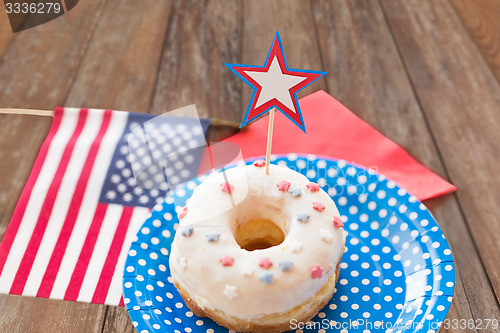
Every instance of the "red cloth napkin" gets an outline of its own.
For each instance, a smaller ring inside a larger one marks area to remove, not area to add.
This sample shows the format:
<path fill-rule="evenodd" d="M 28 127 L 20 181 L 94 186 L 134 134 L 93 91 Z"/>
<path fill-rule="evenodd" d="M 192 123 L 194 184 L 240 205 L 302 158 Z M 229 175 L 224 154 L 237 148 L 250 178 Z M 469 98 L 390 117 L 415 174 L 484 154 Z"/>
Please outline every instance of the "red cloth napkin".
<path fill-rule="evenodd" d="M 383 135 L 370 125 L 359 118 L 334 98 L 322 90 L 300 99 L 299 103 L 306 126 L 307 134 L 305 134 L 285 116 L 276 114 L 274 128 L 272 154 L 302 153 L 341 159 L 369 168 L 376 168 L 379 172 L 400 185 L 420 200 L 436 197 L 456 190 L 456 187 L 417 161 L 401 147 Z M 247 130 L 239 133 L 225 140 L 239 145 L 244 159 L 265 155 L 268 123 L 268 118 L 263 118 L 250 125 Z"/>

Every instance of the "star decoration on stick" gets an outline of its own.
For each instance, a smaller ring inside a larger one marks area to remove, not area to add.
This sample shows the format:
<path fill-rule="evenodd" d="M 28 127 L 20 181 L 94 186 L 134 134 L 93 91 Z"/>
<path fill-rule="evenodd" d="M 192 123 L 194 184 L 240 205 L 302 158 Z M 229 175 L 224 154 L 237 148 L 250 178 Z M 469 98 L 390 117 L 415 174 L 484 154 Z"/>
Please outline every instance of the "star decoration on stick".
<path fill-rule="evenodd" d="M 305 132 L 305 128 L 297 97 L 297 92 L 301 90 L 327 73 L 319 71 L 289 68 L 286 61 L 279 33 L 277 31 L 265 62 L 263 66 L 244 65 L 236 64 L 224 64 L 254 90 L 254 91 L 241 126 L 245 125 L 273 108 L 278 109 L 300 128 Z"/>

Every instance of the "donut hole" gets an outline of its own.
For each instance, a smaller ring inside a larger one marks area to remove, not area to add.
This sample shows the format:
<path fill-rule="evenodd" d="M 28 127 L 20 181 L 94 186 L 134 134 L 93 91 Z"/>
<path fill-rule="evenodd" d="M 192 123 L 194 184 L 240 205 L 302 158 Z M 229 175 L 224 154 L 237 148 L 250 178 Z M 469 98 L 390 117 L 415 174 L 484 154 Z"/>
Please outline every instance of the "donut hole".
<path fill-rule="evenodd" d="M 250 251 L 269 248 L 281 244 L 285 238 L 285 234 L 281 228 L 271 220 L 265 219 L 253 219 L 243 223 L 239 223 L 236 220 L 236 227 L 233 232 L 234 238 L 238 245 L 243 249 Z"/>
<path fill-rule="evenodd" d="M 290 211 L 286 197 L 270 193 L 253 192 L 249 191 L 247 196 L 229 212 L 230 227 L 235 241 L 241 248 L 248 251 L 261 250 L 276 246 L 280 244 L 284 241 L 289 230 L 289 224 L 286 222 L 291 220 Z"/>

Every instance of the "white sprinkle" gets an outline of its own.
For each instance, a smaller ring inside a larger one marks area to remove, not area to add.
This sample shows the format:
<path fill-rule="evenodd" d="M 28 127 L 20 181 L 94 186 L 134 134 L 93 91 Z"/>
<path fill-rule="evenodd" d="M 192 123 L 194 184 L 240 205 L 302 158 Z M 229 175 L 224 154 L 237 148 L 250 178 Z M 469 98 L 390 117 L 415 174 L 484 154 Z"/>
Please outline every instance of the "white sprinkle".
<path fill-rule="evenodd" d="M 238 296 L 237 291 L 237 290 L 236 286 L 229 285 L 225 285 L 224 294 L 226 296 L 231 300 Z"/>
<path fill-rule="evenodd" d="M 253 274 L 254 270 L 253 266 L 249 263 L 247 262 L 240 265 L 240 270 L 243 275 L 250 276 Z"/>
<path fill-rule="evenodd" d="M 187 258 L 185 257 L 180 257 L 179 260 L 179 264 L 181 268 L 185 270 L 187 267 Z"/>
<path fill-rule="evenodd" d="M 326 243 L 330 243 L 333 238 L 333 236 L 330 231 L 325 229 L 321 229 L 320 231 L 320 235 L 321 239 L 325 241 Z"/>

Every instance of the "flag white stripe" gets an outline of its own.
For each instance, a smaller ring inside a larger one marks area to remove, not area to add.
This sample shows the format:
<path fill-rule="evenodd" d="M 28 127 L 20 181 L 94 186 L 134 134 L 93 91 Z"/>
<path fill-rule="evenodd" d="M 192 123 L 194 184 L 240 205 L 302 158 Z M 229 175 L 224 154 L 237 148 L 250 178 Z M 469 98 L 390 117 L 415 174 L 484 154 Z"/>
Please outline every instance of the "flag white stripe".
<path fill-rule="evenodd" d="M 108 292 L 105 302 L 105 304 L 118 305 L 122 294 L 122 281 L 124 266 L 129 248 L 135 236 L 150 213 L 149 208 L 139 207 L 135 207 L 131 219 L 124 241 L 114 272 Z"/>
<path fill-rule="evenodd" d="M 70 281 L 81 252 L 93 218 L 98 202 L 99 198 L 95 193 L 101 193 L 102 188 L 112 159 L 113 153 L 120 138 L 117 134 L 123 132 L 127 123 L 128 113 L 122 112 L 113 112 L 108 129 L 101 142 L 94 165 L 95 165 L 91 172 L 80 210 L 80 213 L 76 222 L 61 263 L 61 268 L 58 272 L 50 297 L 58 299 L 63 299 Z"/>
<path fill-rule="evenodd" d="M 95 290 L 112 242 L 121 216 L 124 209 L 122 205 L 113 204 L 109 204 L 91 257 L 77 300 L 87 302 L 91 302 Z"/>
<path fill-rule="evenodd" d="M 22 295 L 32 296 L 36 296 L 39 286 L 44 275 L 59 236 L 72 200 L 72 195 L 75 191 L 78 179 L 81 174 L 83 167 L 91 145 L 97 135 L 102 123 L 104 113 L 89 113 L 82 130 L 76 142 L 65 173 L 62 178 L 60 188 L 54 203 L 53 209 L 34 261 Z"/>
<path fill-rule="evenodd" d="M 14 254 L 8 256 L 2 273 L 0 277 L 0 292 L 4 293 L 8 293 L 10 289 L 36 224 L 32 222 L 37 220 L 41 210 L 41 208 L 61 159 L 64 149 L 72 135 L 76 127 L 78 119 L 78 113 L 68 113 L 63 116 L 58 130 L 54 137 L 48 150 L 46 158 L 34 187 L 30 198 L 27 204 L 26 209 L 9 253 Z"/>

